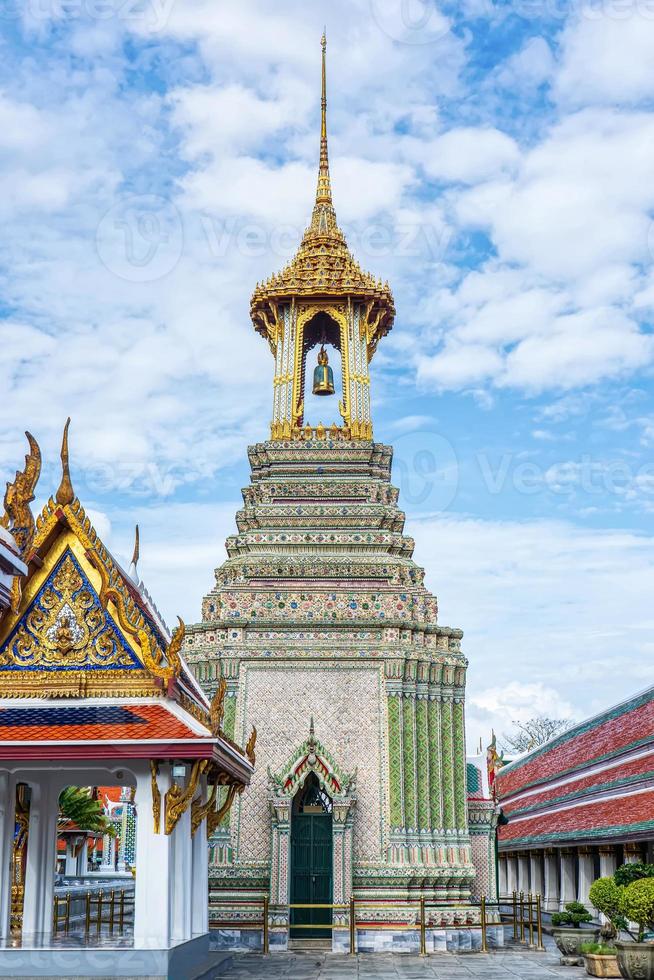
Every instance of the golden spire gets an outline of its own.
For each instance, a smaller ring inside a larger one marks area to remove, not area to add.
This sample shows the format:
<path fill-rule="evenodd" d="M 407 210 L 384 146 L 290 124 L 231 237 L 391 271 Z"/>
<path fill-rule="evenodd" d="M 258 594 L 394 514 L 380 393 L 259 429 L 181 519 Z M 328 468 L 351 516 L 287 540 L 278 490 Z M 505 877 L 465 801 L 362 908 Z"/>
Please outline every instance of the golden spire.
<path fill-rule="evenodd" d="M 327 125 L 326 70 L 326 34 L 324 31 L 321 39 L 322 53 L 322 77 L 321 100 L 321 128 L 320 151 L 319 169 L 316 199 L 316 204 L 332 204 L 328 154 Z"/>
<path fill-rule="evenodd" d="M 66 422 L 63 434 L 61 452 L 62 474 L 61 482 L 56 494 L 56 502 L 62 505 L 71 504 L 74 499 L 74 493 L 70 476 L 69 463 L 68 438 L 68 431 L 71 419 L 69 417 Z"/>

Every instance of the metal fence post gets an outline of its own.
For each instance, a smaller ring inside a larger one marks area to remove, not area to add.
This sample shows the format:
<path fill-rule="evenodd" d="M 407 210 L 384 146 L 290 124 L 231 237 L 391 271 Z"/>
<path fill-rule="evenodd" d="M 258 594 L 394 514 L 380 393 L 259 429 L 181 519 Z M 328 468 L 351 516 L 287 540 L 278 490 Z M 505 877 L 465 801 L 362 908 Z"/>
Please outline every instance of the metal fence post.
<path fill-rule="evenodd" d="M 487 936 L 486 897 L 482 895 L 481 900 L 481 953 L 488 953 Z"/>
<path fill-rule="evenodd" d="M 355 908 L 355 900 L 352 894 L 350 899 L 349 922 L 350 944 L 349 955 L 356 955 L 356 931 Z"/>
<path fill-rule="evenodd" d="M 427 956 L 426 943 L 426 928 L 425 905 L 425 900 L 423 896 L 420 899 L 420 956 Z"/>
<path fill-rule="evenodd" d="M 512 892 L 513 914 L 513 921 L 514 941 L 518 942 L 518 935 L 517 912 L 517 893 L 515 890 Z"/>
<path fill-rule="evenodd" d="M 545 948 L 543 943 L 542 932 L 542 917 L 541 896 L 539 893 L 536 898 L 537 926 L 537 949 L 543 952 Z"/>
<path fill-rule="evenodd" d="M 97 898 L 98 909 L 97 907 L 97 931 L 100 932 L 101 931 L 102 919 L 101 920 L 102 911 L 103 893 L 101 889 Z"/>
<path fill-rule="evenodd" d="M 65 933 L 68 934 L 70 926 L 70 917 L 71 897 L 70 892 L 67 892 L 65 902 Z"/>
<path fill-rule="evenodd" d="M 533 902 L 533 898 L 532 893 L 529 893 L 528 900 L 528 914 L 529 944 L 530 948 L 534 946 L 534 927 Z"/>
<path fill-rule="evenodd" d="M 87 936 L 90 931 L 91 903 L 91 894 L 89 890 L 86 894 L 85 922 L 85 932 Z"/>
<path fill-rule="evenodd" d="M 520 942 L 524 942 L 525 937 L 524 928 L 524 892 L 520 891 Z"/>
<path fill-rule="evenodd" d="M 269 901 L 268 896 L 264 896 L 263 901 L 263 954 L 266 955 L 269 953 L 269 926 L 268 922 L 269 914 Z"/>

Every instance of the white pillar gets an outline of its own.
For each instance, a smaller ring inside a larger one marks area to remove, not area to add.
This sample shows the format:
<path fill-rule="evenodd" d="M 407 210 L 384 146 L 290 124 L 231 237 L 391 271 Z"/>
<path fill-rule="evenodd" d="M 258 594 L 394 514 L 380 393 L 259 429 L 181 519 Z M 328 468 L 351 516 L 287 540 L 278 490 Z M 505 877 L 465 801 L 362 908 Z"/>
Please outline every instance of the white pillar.
<path fill-rule="evenodd" d="M 624 846 L 624 864 L 638 863 L 643 861 L 643 844 L 637 842 L 635 843 L 626 843 Z"/>
<path fill-rule="evenodd" d="M 530 890 L 533 895 L 544 895 L 543 866 L 542 851 L 531 851 L 529 856 L 530 858 Z"/>
<path fill-rule="evenodd" d="M 604 845 L 599 847 L 600 861 L 600 877 L 611 877 L 615 871 L 617 866 L 616 849 L 614 845 Z"/>
<path fill-rule="evenodd" d="M 499 884 L 499 891 L 500 897 L 505 897 L 509 894 L 508 875 L 507 860 L 506 855 L 502 854 L 498 856 Z"/>
<path fill-rule="evenodd" d="M 208 907 L 208 855 L 207 824 L 205 819 L 198 827 L 192 839 L 191 906 L 191 932 L 193 937 L 206 934 L 209 928 Z M 203 800 L 207 799 L 207 793 L 203 778 Z"/>
<path fill-rule="evenodd" d="M 191 938 L 192 930 L 192 916 L 191 912 L 192 890 L 192 863 L 191 810 L 190 805 L 179 820 L 171 835 L 172 843 L 172 859 L 171 920 L 171 941 L 176 942 L 184 942 Z M 205 904 L 208 904 L 208 893 L 205 887 Z"/>
<path fill-rule="evenodd" d="M 562 910 L 567 903 L 576 901 L 575 862 L 575 851 L 569 848 L 565 848 L 560 851 L 561 871 L 560 879 L 561 883 L 560 906 Z"/>
<path fill-rule="evenodd" d="M 518 890 L 517 885 L 518 876 L 517 875 L 517 857 L 513 854 L 509 854 L 506 856 L 507 876 L 507 890 L 509 895 Z"/>
<path fill-rule="evenodd" d="M 588 846 L 583 846 L 578 849 L 579 869 L 578 896 L 578 901 L 587 906 L 591 912 L 589 898 L 589 892 L 594 880 L 594 858 L 593 849 Z"/>
<path fill-rule="evenodd" d="M 76 860 L 76 876 L 80 877 L 86 875 L 88 871 L 88 838 L 86 835 L 82 841 Z"/>
<path fill-rule="evenodd" d="M 181 816 L 171 834 L 165 834 L 165 795 L 172 782 L 170 766 L 162 764 L 157 780 L 161 798 L 161 815 L 159 833 L 154 832 L 150 767 L 135 771 L 137 785 L 135 800 L 138 815 L 137 821 L 134 948 L 167 948 L 173 943 L 189 940 L 192 934 L 192 915 L 191 906 L 194 893 L 192 886 L 193 851 L 190 831 L 191 813 L 190 808 Z M 208 906 L 206 863 L 204 863 L 202 905 Z"/>
<path fill-rule="evenodd" d="M 16 788 L 14 777 L 7 772 L 0 772 L 0 939 L 8 938 L 10 934 L 12 849 L 14 832 Z"/>
<path fill-rule="evenodd" d="M 169 948 L 170 942 L 171 838 L 164 834 L 164 797 L 171 784 L 169 766 L 162 766 L 157 778 L 161 797 L 161 813 L 159 833 L 154 832 L 150 769 L 148 764 L 139 771 L 135 765 L 136 785 L 135 803 L 137 807 L 136 844 L 135 906 L 134 919 L 134 948 Z"/>
<path fill-rule="evenodd" d="M 529 855 L 525 852 L 521 852 L 518 856 L 518 883 L 517 890 L 526 894 L 528 894 L 530 890 L 529 873 Z"/>
<path fill-rule="evenodd" d="M 99 869 L 99 873 L 112 873 L 116 871 L 114 860 L 114 838 L 108 834 L 103 835 L 103 843 L 102 862 Z"/>
<path fill-rule="evenodd" d="M 77 873 L 77 859 L 75 854 L 75 850 L 77 842 L 70 834 L 66 838 L 65 864 L 64 873 L 67 877 L 75 877 Z"/>
<path fill-rule="evenodd" d="M 32 790 L 31 797 L 26 865 L 23 925 L 23 936 L 38 936 L 47 941 L 52 929 L 53 899 L 56 853 L 58 804 L 60 789 L 60 784 L 44 773 L 40 773 L 37 781 L 29 781 Z"/>
<path fill-rule="evenodd" d="M 559 907 L 558 861 L 558 856 L 556 851 L 552 849 L 546 849 L 544 857 L 544 909 L 549 912 L 558 911 Z"/>

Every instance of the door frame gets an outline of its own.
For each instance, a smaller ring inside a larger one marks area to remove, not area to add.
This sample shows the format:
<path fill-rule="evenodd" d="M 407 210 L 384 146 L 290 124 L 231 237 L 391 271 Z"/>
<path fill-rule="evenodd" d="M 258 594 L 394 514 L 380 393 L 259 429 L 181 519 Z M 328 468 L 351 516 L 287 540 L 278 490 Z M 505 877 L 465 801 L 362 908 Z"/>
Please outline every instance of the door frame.
<path fill-rule="evenodd" d="M 275 774 L 269 772 L 269 799 L 271 807 L 271 869 L 269 898 L 271 905 L 286 907 L 287 911 L 276 925 L 288 924 L 288 910 L 291 880 L 290 828 L 293 799 L 312 771 L 332 801 L 332 903 L 347 906 L 352 895 L 353 865 L 353 829 L 356 800 L 356 773 L 348 775 L 341 769 L 321 742 L 316 738 L 312 718 L 308 737 L 296 750 L 284 768 Z M 347 913 L 334 910 L 333 926 L 347 926 Z"/>

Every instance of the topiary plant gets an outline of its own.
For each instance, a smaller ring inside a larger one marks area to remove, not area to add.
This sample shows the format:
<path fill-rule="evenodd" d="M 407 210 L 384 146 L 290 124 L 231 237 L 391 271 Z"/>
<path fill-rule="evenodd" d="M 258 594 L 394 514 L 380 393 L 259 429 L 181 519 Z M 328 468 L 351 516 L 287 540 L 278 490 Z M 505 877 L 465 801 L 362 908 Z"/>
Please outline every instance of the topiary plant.
<path fill-rule="evenodd" d="M 609 920 L 609 925 L 602 928 L 602 933 L 606 939 L 615 938 L 621 930 L 627 930 L 627 922 L 621 911 L 621 899 L 625 888 L 615 883 L 614 877 L 604 877 L 596 880 L 590 887 L 589 898 L 592 905 Z"/>
<path fill-rule="evenodd" d="M 580 923 L 592 922 L 592 916 L 581 902 L 571 902 L 566 904 L 563 911 L 552 915 L 551 920 L 553 926 L 572 926 L 579 929 Z"/>
<path fill-rule="evenodd" d="M 624 864 L 617 868 L 614 874 L 615 883 L 621 886 L 625 886 L 637 880 L 654 877 L 654 865 L 641 862 L 634 862 L 636 863 Z"/>
<path fill-rule="evenodd" d="M 644 942 L 644 934 L 646 930 L 654 927 L 654 878 L 643 878 L 634 881 L 625 887 L 622 893 L 620 903 L 620 910 L 627 920 L 637 923 L 639 928 L 638 937 L 638 942 Z"/>

